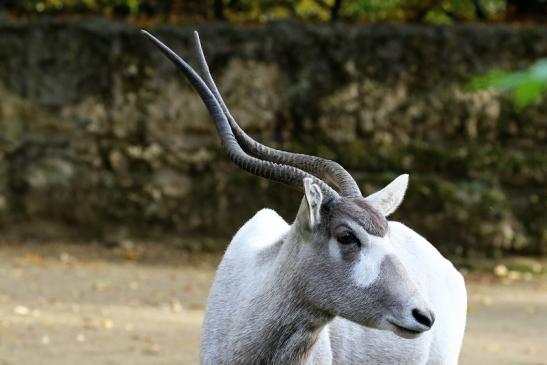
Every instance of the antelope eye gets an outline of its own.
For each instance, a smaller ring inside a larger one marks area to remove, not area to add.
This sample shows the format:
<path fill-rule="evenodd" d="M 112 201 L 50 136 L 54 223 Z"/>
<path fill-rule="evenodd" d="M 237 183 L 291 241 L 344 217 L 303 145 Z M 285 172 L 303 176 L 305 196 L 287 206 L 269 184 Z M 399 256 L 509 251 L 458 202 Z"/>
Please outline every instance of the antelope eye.
<path fill-rule="evenodd" d="M 346 245 L 355 244 L 359 246 L 360 246 L 360 241 L 356 238 L 354 234 L 348 231 L 346 231 L 337 237 L 338 242 L 341 244 Z"/>

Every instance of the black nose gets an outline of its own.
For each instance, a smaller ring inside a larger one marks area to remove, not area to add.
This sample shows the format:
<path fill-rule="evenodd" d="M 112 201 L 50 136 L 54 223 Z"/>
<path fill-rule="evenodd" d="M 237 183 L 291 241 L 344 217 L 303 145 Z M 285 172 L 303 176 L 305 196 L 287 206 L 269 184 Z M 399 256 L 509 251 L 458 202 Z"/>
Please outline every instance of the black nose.
<path fill-rule="evenodd" d="M 431 328 L 433 325 L 435 321 L 435 317 L 433 313 L 430 310 L 422 311 L 416 308 L 412 310 L 412 314 L 416 321 L 421 324 L 429 328 Z"/>

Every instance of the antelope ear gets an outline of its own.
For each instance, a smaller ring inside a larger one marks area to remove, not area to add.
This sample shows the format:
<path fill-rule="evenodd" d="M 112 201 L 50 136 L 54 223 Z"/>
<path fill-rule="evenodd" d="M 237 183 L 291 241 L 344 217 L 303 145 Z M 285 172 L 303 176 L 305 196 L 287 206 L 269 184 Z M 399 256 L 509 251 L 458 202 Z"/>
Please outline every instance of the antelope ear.
<path fill-rule="evenodd" d="M 316 225 L 320 223 L 321 215 L 321 207 L 323 196 L 320 187 L 316 184 L 315 184 L 311 178 L 304 178 L 303 182 L 304 184 L 306 206 L 307 210 L 308 226 L 312 230 Z"/>
<path fill-rule="evenodd" d="M 366 197 L 365 200 L 372 206 L 385 216 L 392 214 L 396 210 L 403 200 L 408 184 L 409 174 L 403 174 L 395 179 L 381 190 Z"/>

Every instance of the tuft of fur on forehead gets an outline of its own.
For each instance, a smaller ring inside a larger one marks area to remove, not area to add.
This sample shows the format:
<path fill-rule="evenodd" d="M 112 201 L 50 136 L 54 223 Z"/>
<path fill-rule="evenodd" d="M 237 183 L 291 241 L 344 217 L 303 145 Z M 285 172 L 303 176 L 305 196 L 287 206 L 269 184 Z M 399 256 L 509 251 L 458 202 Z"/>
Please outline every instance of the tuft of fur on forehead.
<path fill-rule="evenodd" d="M 388 225 L 387 219 L 379 212 L 366 202 L 363 197 L 358 197 L 350 198 L 344 197 L 331 206 L 330 213 L 330 218 L 339 218 L 346 217 L 353 220 L 360 225 L 371 235 L 382 237 L 387 233 Z"/>

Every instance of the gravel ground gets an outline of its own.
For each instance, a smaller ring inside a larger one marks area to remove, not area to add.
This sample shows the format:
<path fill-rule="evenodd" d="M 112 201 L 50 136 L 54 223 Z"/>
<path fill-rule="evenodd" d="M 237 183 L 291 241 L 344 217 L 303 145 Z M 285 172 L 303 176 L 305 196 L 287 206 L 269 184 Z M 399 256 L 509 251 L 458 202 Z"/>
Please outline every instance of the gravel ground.
<path fill-rule="evenodd" d="M 59 244 L 49 245 L 2 243 L 0 247 L 0 365 L 31 365 L 170 364 L 189 365 L 198 363 L 199 334 L 207 293 L 218 257 L 192 256 L 178 250 L 155 246 L 135 246 L 129 243 L 122 248 L 109 249 L 99 246 Z M 526 280 L 499 280 L 492 276 L 474 275 L 467 278 L 469 297 L 469 312 L 467 330 L 460 364 L 547 364 L 547 277 Z"/>

